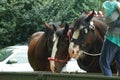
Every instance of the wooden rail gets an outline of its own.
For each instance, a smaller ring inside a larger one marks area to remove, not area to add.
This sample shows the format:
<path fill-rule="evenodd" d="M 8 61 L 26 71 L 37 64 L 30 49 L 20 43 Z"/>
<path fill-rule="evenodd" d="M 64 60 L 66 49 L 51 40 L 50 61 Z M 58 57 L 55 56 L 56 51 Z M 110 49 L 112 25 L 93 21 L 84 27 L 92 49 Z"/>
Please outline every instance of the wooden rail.
<path fill-rule="evenodd" d="M 49 72 L 0 72 L 0 80 L 120 80 L 120 78 L 118 77 L 113 76 L 115 77 L 106 77 L 102 75 L 98 74 L 93 74 L 83 73 L 75 74 L 61 73 L 57 73 L 53 74 Z"/>

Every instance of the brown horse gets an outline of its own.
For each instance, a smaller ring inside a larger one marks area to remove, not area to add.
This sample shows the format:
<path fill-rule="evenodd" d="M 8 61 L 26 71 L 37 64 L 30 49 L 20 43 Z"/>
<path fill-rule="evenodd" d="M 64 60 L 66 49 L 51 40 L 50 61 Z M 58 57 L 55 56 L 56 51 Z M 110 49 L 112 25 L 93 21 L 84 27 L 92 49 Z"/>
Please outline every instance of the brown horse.
<path fill-rule="evenodd" d="M 68 35 L 69 31 L 69 25 L 67 23 L 63 23 L 62 27 L 64 28 L 61 28 L 57 29 L 57 30 L 54 35 L 54 43 L 52 53 L 50 59 L 49 57 L 50 63 L 50 67 L 52 72 L 61 72 L 62 69 L 65 65 L 69 59 L 68 49 L 70 40 L 70 35 Z"/>
<path fill-rule="evenodd" d="M 88 72 L 91 72 L 96 73 L 101 72 L 99 65 L 99 58 L 101 50 L 102 44 L 103 46 L 104 37 L 106 30 L 108 26 L 102 21 L 96 18 L 93 18 L 94 14 L 94 10 L 93 12 L 90 16 L 82 15 L 75 21 L 72 31 L 73 34 L 71 40 L 69 47 L 69 53 L 70 55 L 73 54 L 79 53 L 78 63 L 80 67 Z M 114 63 L 113 64 L 114 65 L 111 65 L 113 73 L 114 72 L 116 72 L 116 67 Z"/>
<path fill-rule="evenodd" d="M 29 41 L 28 50 L 28 59 L 30 64 L 34 70 L 35 71 L 50 71 L 50 64 L 48 60 L 48 57 L 52 56 L 51 55 L 51 53 L 52 49 L 51 49 L 53 46 L 53 35 L 56 30 L 57 30 L 57 26 L 54 24 L 49 24 L 45 23 L 46 31 L 44 32 L 37 32 L 32 35 Z"/>
<path fill-rule="evenodd" d="M 29 47 L 28 52 L 28 58 L 31 65 L 35 71 L 50 71 L 50 68 L 52 72 L 60 72 L 64 66 L 67 62 L 69 58 L 68 50 L 70 38 L 71 37 L 67 35 L 68 33 L 69 27 L 67 23 L 63 23 L 59 28 L 54 26 L 55 25 L 51 25 L 45 24 L 47 31 L 45 32 L 37 32 L 32 35 L 30 39 Z"/>

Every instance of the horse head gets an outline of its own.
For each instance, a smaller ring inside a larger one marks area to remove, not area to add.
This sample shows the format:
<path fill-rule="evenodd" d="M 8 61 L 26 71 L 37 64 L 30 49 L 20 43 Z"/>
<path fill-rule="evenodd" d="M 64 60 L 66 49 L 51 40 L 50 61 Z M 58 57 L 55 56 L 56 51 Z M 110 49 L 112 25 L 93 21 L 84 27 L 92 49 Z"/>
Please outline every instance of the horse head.
<path fill-rule="evenodd" d="M 69 47 L 69 53 L 70 55 L 75 54 L 81 53 L 80 52 L 80 48 L 81 48 L 85 47 L 85 43 L 84 43 L 87 37 L 89 31 L 91 30 L 91 32 L 93 28 L 94 30 L 94 26 L 92 21 L 91 21 L 94 15 L 94 10 L 93 13 L 91 15 L 87 16 L 84 14 L 81 15 L 80 18 L 79 18 L 75 21 L 73 26 L 72 33 L 73 34 L 71 40 Z"/>
<path fill-rule="evenodd" d="M 28 59 L 30 64 L 34 70 L 35 71 L 50 71 L 50 64 L 48 60 L 48 56 L 49 58 L 51 54 L 50 54 L 52 51 L 53 44 L 54 42 L 53 43 L 54 34 L 58 27 L 55 23 L 45 23 L 45 31 L 40 31 L 33 34 L 30 38 L 28 48 L 29 46 L 28 51 Z"/>
<path fill-rule="evenodd" d="M 79 66 L 83 68 L 84 69 L 89 72 L 90 68 L 90 66 L 88 70 L 86 67 L 87 66 L 91 63 L 91 59 L 93 58 L 88 58 L 87 56 L 87 59 L 86 59 L 86 55 L 87 55 L 88 56 L 96 55 L 96 56 L 99 55 L 102 45 L 104 36 L 107 26 L 104 22 L 100 21 L 101 20 L 94 19 L 94 10 L 92 14 L 88 16 L 84 14 L 79 17 L 81 18 L 78 18 L 75 22 L 73 26 L 72 32 L 72 36 L 69 46 L 69 54 L 70 56 L 74 54 L 79 54 L 78 62 Z M 85 52 L 87 54 L 85 55 Z M 91 70 L 92 72 L 92 67 Z"/>
<path fill-rule="evenodd" d="M 68 60 L 69 57 L 68 50 L 70 38 L 69 37 L 71 36 L 68 35 L 69 29 L 69 25 L 67 23 L 63 23 L 63 27 L 58 29 L 57 30 L 54 35 L 53 42 L 54 42 L 51 55 L 51 58 L 49 58 L 50 62 L 50 68 L 52 72 L 60 72 Z"/>

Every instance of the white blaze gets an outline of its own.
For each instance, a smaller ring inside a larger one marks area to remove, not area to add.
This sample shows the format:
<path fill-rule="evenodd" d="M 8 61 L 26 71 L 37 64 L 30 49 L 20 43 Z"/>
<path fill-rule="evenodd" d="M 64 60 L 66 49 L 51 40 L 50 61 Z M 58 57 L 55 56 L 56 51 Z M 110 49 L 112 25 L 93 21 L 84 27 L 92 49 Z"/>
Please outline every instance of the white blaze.
<path fill-rule="evenodd" d="M 59 39 L 55 34 L 53 39 L 54 43 L 52 50 L 51 57 L 53 59 L 55 59 L 55 57 L 57 50 L 58 39 Z M 55 62 L 54 61 L 50 61 L 50 67 L 53 68 L 55 67 Z"/>

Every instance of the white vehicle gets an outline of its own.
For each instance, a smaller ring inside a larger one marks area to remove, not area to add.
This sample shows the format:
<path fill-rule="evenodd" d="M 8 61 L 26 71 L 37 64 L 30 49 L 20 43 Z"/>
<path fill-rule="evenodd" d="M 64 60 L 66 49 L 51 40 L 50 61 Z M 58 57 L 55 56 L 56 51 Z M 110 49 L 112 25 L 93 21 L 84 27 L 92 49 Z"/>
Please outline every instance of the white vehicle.
<path fill-rule="evenodd" d="M 0 68 L 0 72 L 8 71 L 13 72 L 20 72 L 29 71 L 33 71 L 33 70 L 28 61 L 27 50 L 28 52 L 28 46 L 26 45 L 21 45 L 17 46 L 11 46 L 4 49 L 3 49 L 5 53 L 5 54 L 0 53 Z M 4 56 L 6 57 L 2 56 L 1 58 L 1 55 L 6 55 Z"/>

